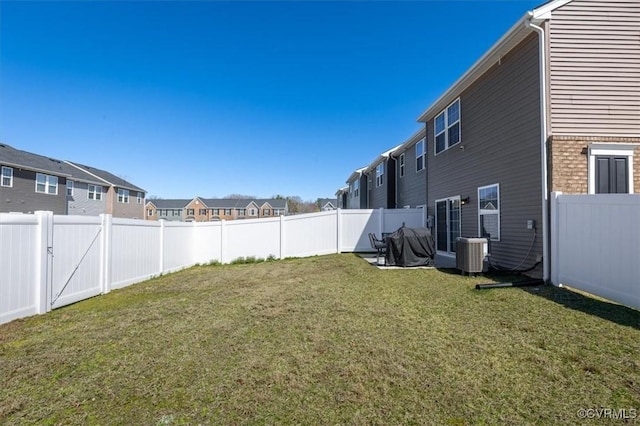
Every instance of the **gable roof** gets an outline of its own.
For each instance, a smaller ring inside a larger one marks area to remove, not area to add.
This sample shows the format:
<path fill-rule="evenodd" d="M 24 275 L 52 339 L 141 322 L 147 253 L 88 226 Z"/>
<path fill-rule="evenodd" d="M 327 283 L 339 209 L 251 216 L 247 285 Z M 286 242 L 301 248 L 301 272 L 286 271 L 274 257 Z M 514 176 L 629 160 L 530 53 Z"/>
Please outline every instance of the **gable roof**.
<path fill-rule="evenodd" d="M 182 209 L 186 207 L 188 203 L 192 201 L 191 199 L 155 199 L 151 200 L 148 200 L 146 204 L 152 204 L 158 209 Z"/>
<path fill-rule="evenodd" d="M 534 31 L 528 24 L 532 22 L 539 23 L 551 17 L 551 13 L 558 8 L 568 3 L 573 0 L 553 0 L 536 8 L 531 11 L 527 11 L 524 15 L 450 87 L 418 117 L 417 121 L 421 122 L 425 122 L 443 110 L 461 94 L 465 90 L 504 56 L 521 42 Z"/>
<path fill-rule="evenodd" d="M 382 153 L 365 169 L 365 173 L 376 168 L 378 164 L 387 159 L 394 151 L 398 149 L 401 145 L 398 145 L 393 148 Z"/>
<path fill-rule="evenodd" d="M 146 192 L 145 190 L 137 186 L 132 184 L 124 179 L 114 175 L 110 172 L 93 167 L 74 162 L 66 161 L 66 163 L 74 167 L 90 174 L 102 180 L 111 186 L 131 190 L 142 192 Z"/>
<path fill-rule="evenodd" d="M 286 199 L 207 199 L 198 197 L 206 207 L 210 208 L 231 209 L 246 208 L 252 203 L 261 208 L 264 204 L 268 204 L 273 208 L 278 209 L 282 209 L 286 208 Z"/>
<path fill-rule="evenodd" d="M 331 208 L 336 208 L 337 206 L 337 199 L 333 198 L 320 198 L 318 201 L 319 206 L 321 209 L 330 204 Z"/>
<path fill-rule="evenodd" d="M 407 151 L 408 148 L 426 137 L 426 126 L 423 126 L 404 142 L 395 149 L 391 154 L 392 156 L 396 157 Z"/>
<path fill-rule="evenodd" d="M 357 169 L 353 172 L 347 180 L 346 183 L 348 183 L 352 182 L 356 180 L 365 172 L 367 168 L 366 167 L 362 167 L 364 168 Z"/>

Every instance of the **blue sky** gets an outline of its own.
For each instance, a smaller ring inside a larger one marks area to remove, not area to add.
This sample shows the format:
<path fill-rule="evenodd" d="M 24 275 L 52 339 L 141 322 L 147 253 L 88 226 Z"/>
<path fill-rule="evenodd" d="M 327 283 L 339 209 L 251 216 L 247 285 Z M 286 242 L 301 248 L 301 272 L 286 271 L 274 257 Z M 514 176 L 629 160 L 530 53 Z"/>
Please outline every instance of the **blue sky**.
<path fill-rule="evenodd" d="M 120 176 L 161 198 L 221 197 L 236 193 L 266 198 L 279 194 L 310 200 L 333 196 L 355 169 L 368 165 L 381 153 L 401 143 L 421 127 L 415 119 L 451 85 L 525 13 L 543 2 L 522 0 L 484 1 L 448 1 L 252 2 L 184 1 L 24 2 L 0 1 L 0 140 L 19 149 L 102 168 Z"/>

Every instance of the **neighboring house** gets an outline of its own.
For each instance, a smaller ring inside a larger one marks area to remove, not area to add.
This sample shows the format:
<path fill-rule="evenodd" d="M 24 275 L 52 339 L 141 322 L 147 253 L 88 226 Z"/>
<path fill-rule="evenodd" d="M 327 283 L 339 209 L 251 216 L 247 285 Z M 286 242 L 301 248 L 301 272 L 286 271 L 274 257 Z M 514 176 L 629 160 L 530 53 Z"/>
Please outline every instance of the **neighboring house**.
<path fill-rule="evenodd" d="M 637 0 L 618 1 L 554 0 L 527 13 L 507 33 L 418 118 L 427 124 L 427 194 L 428 214 L 435 216 L 436 247 L 439 253 L 455 255 L 457 236 L 490 238 L 491 264 L 507 269 L 530 270 L 532 274 L 549 278 L 549 250 L 548 199 L 550 190 L 571 193 L 634 193 L 640 191 L 640 155 L 640 41 L 639 34 L 640 10 Z"/>
<path fill-rule="evenodd" d="M 354 171 L 347 180 L 349 197 L 347 208 L 350 209 L 364 209 L 368 208 L 367 199 L 368 178 L 365 172 L 366 168 L 361 168 Z"/>
<path fill-rule="evenodd" d="M 93 216 L 108 213 L 117 217 L 142 218 L 143 204 L 128 209 L 117 206 L 115 201 L 111 201 L 110 194 L 123 187 L 136 189 L 134 200 L 144 200 L 144 190 L 137 187 L 104 171 L 19 150 L 5 144 L 0 144 L 0 171 L 1 175 L 0 188 L 0 212 L 12 212 L 31 213 L 37 210 L 49 210 L 56 214 L 87 215 Z M 103 177 L 109 177 L 120 186 L 116 187 Z"/>
<path fill-rule="evenodd" d="M 143 219 L 145 216 L 145 199 L 146 195 L 143 189 L 107 171 L 73 162 L 66 161 L 66 163 L 104 182 L 106 189 L 106 194 L 103 194 L 105 201 L 105 213 L 118 218 L 124 218 Z M 89 196 L 92 195 L 89 188 Z"/>
<path fill-rule="evenodd" d="M 150 220 L 166 219 L 167 220 L 203 222 L 207 221 L 243 219 L 280 216 L 288 213 L 286 199 L 209 199 L 196 197 L 189 200 L 184 199 L 178 200 L 152 200 L 147 203 L 146 209 L 147 213 L 146 218 Z"/>
<path fill-rule="evenodd" d="M 52 211 L 53 213 L 62 215 L 67 214 L 67 205 L 66 188 L 67 180 L 71 175 L 71 167 L 62 161 L 16 149 L 2 142 L 0 146 L 0 212 L 32 213 L 38 210 Z"/>
<path fill-rule="evenodd" d="M 377 157 L 364 172 L 368 177 L 368 185 L 367 208 L 375 209 L 378 208 L 396 208 L 396 159 L 391 155 L 399 146 L 396 147 L 384 152 Z"/>
<path fill-rule="evenodd" d="M 145 205 L 145 220 L 156 220 L 179 221 L 185 221 L 185 207 L 193 200 L 185 199 L 155 199 L 151 200 L 148 200 Z"/>
<path fill-rule="evenodd" d="M 426 164 L 427 160 L 426 149 L 426 128 L 423 126 L 401 145 L 393 151 L 391 155 L 395 160 L 396 167 L 395 172 L 396 185 L 395 190 L 395 199 L 394 206 L 389 208 L 424 208 L 427 204 L 427 175 Z"/>
<path fill-rule="evenodd" d="M 320 211 L 327 211 L 336 210 L 338 207 L 338 203 L 337 199 L 325 198 L 322 198 L 318 199 L 318 206 Z"/>
<path fill-rule="evenodd" d="M 349 187 L 348 186 L 340 188 L 336 193 L 336 195 L 337 208 L 341 209 L 345 209 L 348 208 Z"/>

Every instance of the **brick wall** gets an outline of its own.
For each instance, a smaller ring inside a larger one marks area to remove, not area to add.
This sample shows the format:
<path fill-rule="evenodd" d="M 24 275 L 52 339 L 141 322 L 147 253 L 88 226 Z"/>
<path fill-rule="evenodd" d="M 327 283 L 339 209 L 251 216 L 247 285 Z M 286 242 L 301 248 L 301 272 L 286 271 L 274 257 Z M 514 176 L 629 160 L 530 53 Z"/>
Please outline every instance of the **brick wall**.
<path fill-rule="evenodd" d="M 588 193 L 588 148 L 591 143 L 635 143 L 640 144 L 640 138 L 598 137 L 552 136 L 549 142 L 550 153 L 549 158 L 550 190 L 572 194 Z M 640 146 L 634 150 L 634 193 L 640 193 Z"/>

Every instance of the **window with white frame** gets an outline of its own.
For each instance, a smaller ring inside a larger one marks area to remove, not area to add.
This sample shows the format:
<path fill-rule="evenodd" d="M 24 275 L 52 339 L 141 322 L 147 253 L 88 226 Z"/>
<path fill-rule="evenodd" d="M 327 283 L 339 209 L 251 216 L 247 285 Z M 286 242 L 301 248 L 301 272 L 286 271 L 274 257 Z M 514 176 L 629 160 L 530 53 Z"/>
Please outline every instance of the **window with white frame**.
<path fill-rule="evenodd" d="M 406 154 L 402 153 L 399 158 L 399 175 L 401 178 L 404 177 L 405 171 L 405 155 Z"/>
<path fill-rule="evenodd" d="M 460 115 L 460 99 L 457 99 L 437 116 L 434 120 L 435 154 L 437 154 L 460 142 L 461 138 L 460 131 L 460 123 L 461 119 Z"/>
<path fill-rule="evenodd" d="M 7 187 L 12 187 L 13 185 L 13 168 L 4 166 L 2 166 L 1 169 L 1 175 L 0 186 Z"/>
<path fill-rule="evenodd" d="M 378 187 L 383 185 L 384 171 L 384 162 L 377 165 L 376 170 L 376 186 Z"/>
<path fill-rule="evenodd" d="M 101 186 L 93 185 L 88 185 L 88 199 L 93 200 L 101 200 L 102 198 L 102 188 Z"/>
<path fill-rule="evenodd" d="M 480 237 L 488 238 L 492 240 L 500 240 L 500 202 L 499 187 L 498 183 L 478 188 L 478 204 L 479 230 Z"/>
<path fill-rule="evenodd" d="M 143 193 L 141 192 L 137 192 L 137 204 L 142 204 L 143 197 Z"/>
<path fill-rule="evenodd" d="M 589 144 L 588 173 L 588 194 L 607 193 L 623 193 L 634 194 L 634 174 L 633 165 L 634 149 L 638 147 L 638 144 L 597 143 Z"/>
<path fill-rule="evenodd" d="M 125 189 L 118 189 L 117 201 L 120 203 L 129 203 L 129 190 Z"/>
<path fill-rule="evenodd" d="M 39 173 L 36 173 L 36 183 L 35 190 L 37 193 L 41 193 L 53 195 L 57 195 L 58 191 L 58 177 Z"/>
<path fill-rule="evenodd" d="M 416 165 L 416 172 L 418 172 L 424 169 L 425 168 L 426 154 L 425 145 L 425 141 L 424 139 L 420 141 L 415 145 Z"/>
<path fill-rule="evenodd" d="M 277 216 L 281 215 L 282 213 L 283 212 L 279 209 L 274 209 L 274 215 Z"/>
<path fill-rule="evenodd" d="M 66 185 L 67 192 L 67 196 L 73 196 L 74 188 L 74 182 L 70 180 L 67 180 Z"/>
<path fill-rule="evenodd" d="M 246 214 L 246 209 L 237 209 L 238 216 L 245 216 Z"/>
<path fill-rule="evenodd" d="M 224 209 L 224 215 L 226 216 L 230 216 L 231 214 L 231 209 Z"/>
<path fill-rule="evenodd" d="M 353 182 L 353 197 L 358 197 L 359 195 L 359 179 L 358 179 Z"/>
<path fill-rule="evenodd" d="M 148 209 L 147 211 L 147 215 L 150 217 L 153 216 L 153 209 Z"/>
<path fill-rule="evenodd" d="M 264 209 L 263 211 L 263 215 L 266 216 L 270 216 L 271 214 L 271 210 L 269 209 Z"/>
<path fill-rule="evenodd" d="M 199 215 L 202 216 L 206 216 L 207 214 L 207 209 L 199 209 Z"/>
<path fill-rule="evenodd" d="M 256 214 L 256 210 L 252 208 L 251 210 L 250 208 L 250 214 L 251 216 L 255 216 Z"/>

